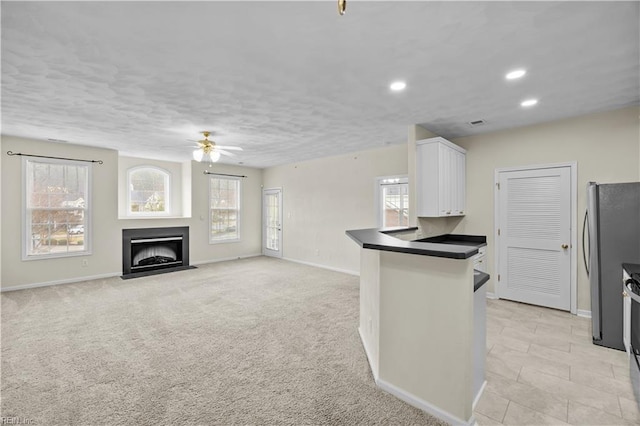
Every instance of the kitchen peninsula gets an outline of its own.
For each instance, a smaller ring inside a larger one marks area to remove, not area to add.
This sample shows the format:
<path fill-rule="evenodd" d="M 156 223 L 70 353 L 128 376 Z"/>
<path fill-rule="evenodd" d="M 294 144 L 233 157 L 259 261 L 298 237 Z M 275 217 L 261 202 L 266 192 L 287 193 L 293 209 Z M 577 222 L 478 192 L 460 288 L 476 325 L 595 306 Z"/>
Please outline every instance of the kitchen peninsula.
<path fill-rule="evenodd" d="M 474 423 L 473 406 L 484 386 L 484 369 L 486 346 L 486 284 L 490 275 L 474 270 L 473 257 L 478 254 L 479 247 L 486 245 L 486 237 L 456 235 L 414 240 L 417 228 L 349 230 L 345 233 L 361 246 L 360 287 L 360 318 L 359 331 L 376 384 L 393 395 L 452 424 L 469 425 Z"/>

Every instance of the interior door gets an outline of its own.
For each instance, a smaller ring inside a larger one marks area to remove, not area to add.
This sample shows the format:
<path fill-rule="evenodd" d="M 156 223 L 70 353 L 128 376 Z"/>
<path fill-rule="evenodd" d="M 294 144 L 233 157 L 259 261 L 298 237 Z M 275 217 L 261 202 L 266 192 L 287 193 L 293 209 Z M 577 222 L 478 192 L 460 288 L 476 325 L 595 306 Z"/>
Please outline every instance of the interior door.
<path fill-rule="evenodd" d="M 263 254 L 269 256 L 278 257 L 282 257 L 282 189 L 265 189 L 263 192 Z"/>
<path fill-rule="evenodd" d="M 498 190 L 499 204 L 498 221 L 498 243 L 499 247 L 498 262 L 498 297 L 507 299 L 569 311 L 571 307 L 571 205 L 571 168 L 567 166 L 525 170 L 499 172 Z"/>

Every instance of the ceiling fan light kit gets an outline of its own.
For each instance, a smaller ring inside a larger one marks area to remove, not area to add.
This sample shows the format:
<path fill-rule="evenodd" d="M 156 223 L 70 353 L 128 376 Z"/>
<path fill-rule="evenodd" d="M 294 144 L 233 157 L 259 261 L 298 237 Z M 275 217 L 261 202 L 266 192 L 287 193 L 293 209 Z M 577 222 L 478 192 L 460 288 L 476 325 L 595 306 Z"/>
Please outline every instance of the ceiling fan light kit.
<path fill-rule="evenodd" d="M 197 141 L 198 147 L 193 152 L 193 160 L 200 162 L 207 162 L 211 163 L 219 161 L 221 154 L 234 157 L 235 155 L 227 151 L 230 150 L 242 151 L 243 148 L 231 146 L 217 146 L 215 142 L 207 138 L 212 134 L 208 131 L 202 131 L 204 139 Z"/>

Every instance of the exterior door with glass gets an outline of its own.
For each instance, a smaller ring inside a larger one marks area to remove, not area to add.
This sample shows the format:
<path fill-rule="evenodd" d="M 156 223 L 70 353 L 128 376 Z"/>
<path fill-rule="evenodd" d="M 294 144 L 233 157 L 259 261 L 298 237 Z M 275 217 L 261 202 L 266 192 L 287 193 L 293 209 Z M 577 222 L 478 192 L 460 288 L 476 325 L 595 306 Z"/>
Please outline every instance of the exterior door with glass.
<path fill-rule="evenodd" d="M 282 190 L 278 188 L 274 189 L 267 189 L 263 190 L 263 254 L 269 256 L 278 257 L 282 257 Z"/>

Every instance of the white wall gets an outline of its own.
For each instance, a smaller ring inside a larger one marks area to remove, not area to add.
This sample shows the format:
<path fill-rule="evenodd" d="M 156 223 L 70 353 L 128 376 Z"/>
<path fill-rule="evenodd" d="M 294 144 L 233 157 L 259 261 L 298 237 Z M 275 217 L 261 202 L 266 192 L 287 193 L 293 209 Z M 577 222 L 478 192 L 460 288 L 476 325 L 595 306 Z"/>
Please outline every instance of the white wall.
<path fill-rule="evenodd" d="M 262 250 L 262 237 L 261 228 L 262 214 L 261 187 L 263 179 L 263 170 L 252 168 L 220 164 L 216 164 L 210 167 L 205 163 L 192 162 L 192 217 L 189 221 L 190 226 L 191 250 L 191 263 L 200 263 L 215 260 L 260 255 Z M 240 228 L 241 240 L 237 242 L 213 244 L 209 244 L 208 234 L 209 224 L 208 220 L 209 208 L 208 192 L 209 188 L 209 176 L 203 174 L 205 170 L 211 172 L 242 175 L 248 176 L 241 180 L 241 219 Z"/>
<path fill-rule="evenodd" d="M 0 192 L 0 287 L 2 281 L 1 276 L 2 278 L 2 243 L 1 245 L 2 237 L 2 197 Z M 0 156 L 4 157 L 6 155 L 3 149 L 2 143 L 2 139 L 0 136 Z M 2 190 L 2 162 L 0 159 L 0 191 Z"/>
<path fill-rule="evenodd" d="M 102 160 L 104 164 L 92 164 L 92 208 L 94 212 L 91 223 L 93 231 L 92 254 L 88 256 L 24 261 L 21 259 L 22 202 L 22 157 L 2 155 L 2 275 L 1 284 L 3 288 L 14 286 L 45 282 L 55 282 L 83 276 L 97 276 L 117 272 L 121 263 L 120 253 L 121 243 L 117 219 L 117 151 L 106 149 L 99 149 L 83 146 L 39 141 L 3 136 L 3 150 L 23 153 L 93 160 Z M 88 266 L 82 267 L 82 259 L 88 259 Z"/>
<path fill-rule="evenodd" d="M 407 173 L 407 144 L 394 146 L 264 169 L 264 188 L 283 187 L 283 257 L 356 273 L 359 271 L 359 246 L 345 235 L 345 230 L 378 227 L 374 199 L 376 177 Z"/>
<path fill-rule="evenodd" d="M 122 229 L 179 226 L 190 226 L 190 260 L 192 264 L 259 254 L 261 250 L 261 194 L 262 170 L 244 167 L 216 164 L 211 170 L 204 164 L 193 162 L 191 168 L 192 196 L 192 218 L 152 219 L 118 219 L 118 166 L 119 160 L 117 151 L 77 145 L 55 143 L 3 136 L 2 141 L 3 154 L 1 160 L 1 230 L 2 234 L 1 251 L 1 285 L 3 289 L 17 287 L 50 283 L 67 282 L 121 274 L 122 256 Z M 10 157 L 3 152 L 9 151 L 84 159 L 104 160 L 104 164 L 93 166 L 92 226 L 93 230 L 92 254 L 88 256 L 22 261 L 20 244 L 22 219 L 21 206 L 21 157 Z M 208 179 L 203 173 L 204 169 L 224 173 L 248 175 L 242 182 L 242 195 L 241 242 L 210 245 L 208 241 Z M 88 265 L 83 268 L 81 259 L 88 259 Z"/>
<path fill-rule="evenodd" d="M 494 291 L 494 257 L 495 243 L 493 235 L 494 219 L 494 173 L 496 168 L 577 161 L 578 168 L 578 215 L 576 223 L 580 235 L 585 207 L 585 190 L 587 182 L 594 181 L 605 183 L 637 181 L 640 176 L 640 142 L 639 109 L 635 107 L 551 122 L 533 126 L 451 140 L 467 150 L 467 214 L 455 227 L 454 232 L 460 233 L 486 235 L 488 242 L 487 257 L 489 272 L 492 276 L 488 291 Z M 589 284 L 582 262 L 582 246 L 578 243 L 578 310 L 590 310 Z"/>
<path fill-rule="evenodd" d="M 218 164 L 212 169 L 219 172 L 248 175 L 243 181 L 242 241 L 235 243 L 210 245 L 207 238 L 208 192 L 207 177 L 201 173 L 208 168 L 206 164 L 192 163 L 191 173 L 183 177 L 183 184 L 190 175 L 192 186 L 191 217 L 174 219 L 136 219 L 118 220 L 118 156 L 116 151 L 68 144 L 59 144 L 4 136 L 1 142 L 0 183 L 3 192 L 0 201 L 1 219 L 0 272 L 2 287 L 81 279 L 121 272 L 121 229 L 137 227 L 191 226 L 191 263 L 199 263 L 261 253 L 261 187 L 282 187 L 284 205 L 283 232 L 284 257 L 352 272 L 359 272 L 359 247 L 344 234 L 346 229 L 377 227 L 375 205 L 375 177 L 409 173 L 411 189 L 415 173 L 415 140 L 434 135 L 419 126 L 409 126 L 408 145 L 400 145 L 275 167 L 264 170 Z M 620 110 L 454 140 L 459 145 L 467 149 L 467 215 L 462 219 L 452 218 L 419 220 L 425 234 L 453 232 L 487 235 L 489 271 L 493 276 L 493 179 L 495 167 L 578 161 L 579 215 L 584 211 L 584 188 L 588 180 L 604 182 L 635 181 L 640 179 L 640 132 L 638 107 Z M 94 166 L 94 247 L 87 267 L 82 267 L 79 257 L 24 262 L 20 258 L 20 249 L 15 242 L 20 241 L 21 215 L 21 162 L 19 157 L 10 157 L 5 154 L 8 150 L 69 157 L 102 159 L 106 164 Z M 588 283 L 582 267 L 578 265 L 578 309 L 590 310 Z M 410 214 L 410 224 L 416 224 L 415 214 Z M 495 291 L 490 281 L 488 291 Z"/>

